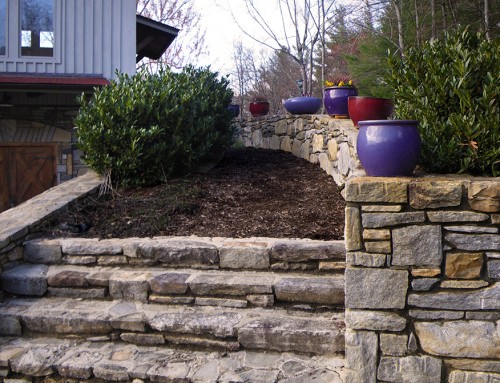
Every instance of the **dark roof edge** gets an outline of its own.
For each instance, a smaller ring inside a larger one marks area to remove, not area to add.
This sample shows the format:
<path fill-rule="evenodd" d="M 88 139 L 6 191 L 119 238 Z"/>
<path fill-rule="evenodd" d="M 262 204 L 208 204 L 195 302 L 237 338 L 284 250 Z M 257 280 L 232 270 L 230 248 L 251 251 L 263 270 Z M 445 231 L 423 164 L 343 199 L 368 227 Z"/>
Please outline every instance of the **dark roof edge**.
<path fill-rule="evenodd" d="M 145 26 L 153 28 L 172 35 L 177 36 L 177 35 L 180 30 L 174 27 L 165 24 L 137 14 L 136 17 L 136 22 Z"/>

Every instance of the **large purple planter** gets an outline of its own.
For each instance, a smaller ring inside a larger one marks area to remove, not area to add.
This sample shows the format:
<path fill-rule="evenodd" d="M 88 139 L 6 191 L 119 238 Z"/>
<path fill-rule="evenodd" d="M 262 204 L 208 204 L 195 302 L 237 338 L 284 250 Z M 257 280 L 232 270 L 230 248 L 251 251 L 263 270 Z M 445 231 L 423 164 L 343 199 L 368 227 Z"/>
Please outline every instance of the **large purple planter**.
<path fill-rule="evenodd" d="M 284 106 L 287 111 L 292 114 L 314 114 L 318 111 L 321 106 L 322 100 L 316 97 L 302 96 L 290 98 L 284 102 Z"/>
<path fill-rule="evenodd" d="M 331 87 L 324 88 L 324 97 L 323 97 L 325 109 L 330 116 L 342 117 L 349 118 L 348 107 L 348 97 L 353 96 L 357 96 L 358 94 L 356 89 L 352 87 L 340 86 L 335 86 Z"/>
<path fill-rule="evenodd" d="M 421 144 L 421 140 L 418 128 L 419 122 L 414 120 L 367 120 L 365 121 L 359 121 L 359 130 L 357 140 L 357 153 L 362 165 L 368 176 L 411 176 L 416 166 L 420 154 Z"/>

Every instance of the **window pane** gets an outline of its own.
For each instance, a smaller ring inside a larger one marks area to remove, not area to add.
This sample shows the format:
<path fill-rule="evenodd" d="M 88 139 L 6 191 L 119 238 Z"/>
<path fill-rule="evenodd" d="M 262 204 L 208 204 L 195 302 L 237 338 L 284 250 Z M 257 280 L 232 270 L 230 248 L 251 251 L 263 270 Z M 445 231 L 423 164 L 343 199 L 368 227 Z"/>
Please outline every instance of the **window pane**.
<path fill-rule="evenodd" d="M 21 0 L 21 53 L 25 56 L 53 56 L 54 40 L 54 28 L 53 24 L 54 16 L 54 0 Z"/>
<path fill-rule="evenodd" d="M 6 29 L 7 25 L 6 10 L 6 0 L 0 0 L 0 55 L 5 55 L 6 53 Z"/>

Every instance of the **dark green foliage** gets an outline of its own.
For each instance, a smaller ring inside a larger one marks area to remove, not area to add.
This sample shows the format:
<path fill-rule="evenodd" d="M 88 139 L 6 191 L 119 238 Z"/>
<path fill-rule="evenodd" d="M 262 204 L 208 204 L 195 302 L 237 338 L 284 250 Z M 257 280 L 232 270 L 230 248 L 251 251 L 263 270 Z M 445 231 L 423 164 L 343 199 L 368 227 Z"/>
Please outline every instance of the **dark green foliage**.
<path fill-rule="evenodd" d="M 402 57 L 397 54 L 390 55 L 389 62 L 392 72 L 388 79 L 395 92 L 395 117 L 403 119 L 415 119 L 420 121 L 420 131 L 423 143 L 421 164 L 427 171 L 437 173 L 465 173 L 496 176 L 500 174 L 500 110 L 499 106 L 500 78 L 500 46 L 498 41 L 488 41 L 482 33 L 472 33 L 465 28 L 453 34 L 446 34 L 442 40 L 426 43 L 420 48 L 409 48 Z"/>
<path fill-rule="evenodd" d="M 84 151 L 86 164 L 101 175 L 110 175 L 112 184 L 126 186 L 155 184 L 171 177 L 186 174 L 205 162 L 218 155 L 231 143 L 233 133 L 231 125 L 232 116 L 228 108 L 233 95 L 226 78 L 218 79 L 218 74 L 212 72 L 207 68 L 200 69 L 187 66 L 181 73 L 175 73 L 168 69 L 162 69 L 156 74 L 141 72 L 134 76 L 119 74 L 118 79 L 108 86 L 96 91 L 91 101 L 80 98 L 81 108 L 76 120 L 79 147 Z"/>

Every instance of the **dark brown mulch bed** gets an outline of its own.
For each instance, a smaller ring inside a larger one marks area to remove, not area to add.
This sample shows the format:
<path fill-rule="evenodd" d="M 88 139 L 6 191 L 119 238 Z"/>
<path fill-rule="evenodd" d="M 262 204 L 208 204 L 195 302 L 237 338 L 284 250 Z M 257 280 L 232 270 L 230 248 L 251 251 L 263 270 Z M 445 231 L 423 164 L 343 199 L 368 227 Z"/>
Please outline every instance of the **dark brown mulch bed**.
<path fill-rule="evenodd" d="M 71 212 L 61 216 L 56 224 L 44 232 L 46 236 L 77 236 L 107 238 L 146 237 L 166 235 L 189 235 L 243 238 L 255 236 L 331 240 L 343 238 L 345 202 L 332 178 L 322 171 L 318 165 L 314 165 L 289 153 L 275 151 L 251 149 L 234 149 L 229 151 L 220 163 L 208 173 L 196 174 L 173 180 L 158 186 L 145 188 L 119 189 L 113 198 L 109 196 L 93 200 L 93 204 L 78 212 Z M 70 230 L 78 231 L 80 226 L 75 227 L 71 224 L 89 224 L 90 228 L 82 233 L 74 234 Z"/>

